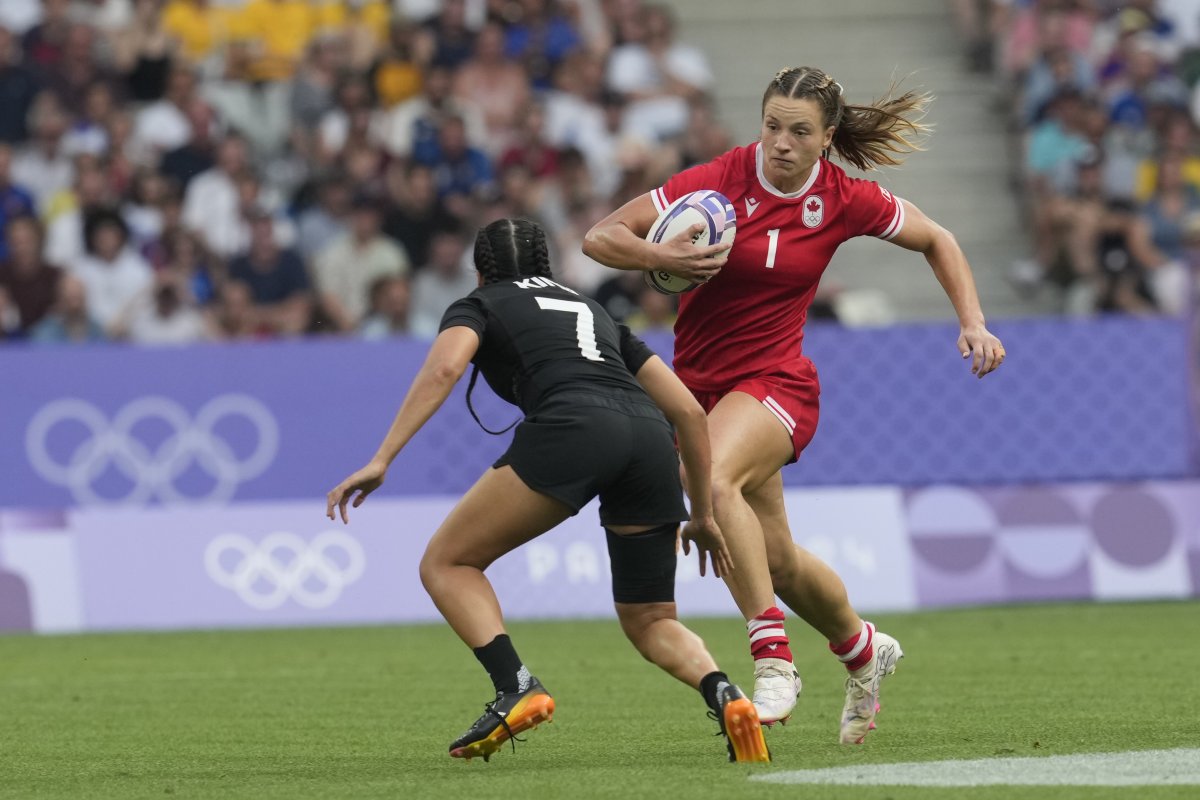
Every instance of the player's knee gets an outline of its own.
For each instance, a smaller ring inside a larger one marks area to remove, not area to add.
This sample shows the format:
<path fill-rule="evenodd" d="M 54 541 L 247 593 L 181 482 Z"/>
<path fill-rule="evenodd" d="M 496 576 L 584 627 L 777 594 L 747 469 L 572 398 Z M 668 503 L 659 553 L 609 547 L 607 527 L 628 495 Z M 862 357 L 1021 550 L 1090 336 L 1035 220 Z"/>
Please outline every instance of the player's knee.
<path fill-rule="evenodd" d="M 619 622 L 624 633 L 637 650 L 648 660 L 652 660 L 653 640 L 656 624 L 666 620 L 676 620 L 677 616 L 675 602 L 628 603 L 616 602 L 615 606 Z"/>

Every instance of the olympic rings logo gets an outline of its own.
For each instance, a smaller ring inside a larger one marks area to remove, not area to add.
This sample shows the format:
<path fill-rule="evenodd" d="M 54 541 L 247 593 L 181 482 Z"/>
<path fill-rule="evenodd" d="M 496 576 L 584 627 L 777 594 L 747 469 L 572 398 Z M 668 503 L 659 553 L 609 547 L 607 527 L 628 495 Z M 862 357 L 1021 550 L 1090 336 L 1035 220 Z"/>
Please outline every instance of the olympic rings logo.
<path fill-rule="evenodd" d="M 205 567 L 209 576 L 217 585 L 234 591 L 243 602 L 257 610 L 272 610 L 284 604 L 289 598 L 307 609 L 323 609 L 335 603 L 345 588 L 360 579 L 365 567 L 365 554 L 358 541 L 346 533 L 330 530 L 319 534 L 309 543 L 293 533 L 279 532 L 269 534 L 258 544 L 239 534 L 227 533 L 216 537 L 208 546 L 205 553 Z"/>
<path fill-rule="evenodd" d="M 33 470 L 48 482 L 68 488 L 79 504 L 142 504 L 156 497 L 163 503 L 225 503 L 232 498 L 238 485 L 263 473 L 276 458 L 279 442 L 279 425 L 269 409 L 256 399 L 239 393 L 219 395 L 201 407 L 193 420 L 183 407 L 169 398 L 154 396 L 139 398 L 120 409 L 111 421 L 92 404 L 77 398 L 62 398 L 46 405 L 36 413 L 26 429 L 26 451 Z M 253 426 L 257 439 L 254 451 L 240 459 L 227 441 L 213 430 L 224 419 L 241 417 Z M 82 425 L 89 435 L 61 462 L 49 453 L 49 439 L 55 428 L 72 423 Z M 178 478 L 194 466 L 201 468 L 214 481 L 210 490 L 198 496 L 182 493 L 175 485 Z M 95 489 L 95 482 L 113 467 L 131 484 L 127 492 L 117 497 L 104 496 Z M 172 432 L 153 448 L 135 436 L 134 427 L 151 419 L 165 423 Z"/>

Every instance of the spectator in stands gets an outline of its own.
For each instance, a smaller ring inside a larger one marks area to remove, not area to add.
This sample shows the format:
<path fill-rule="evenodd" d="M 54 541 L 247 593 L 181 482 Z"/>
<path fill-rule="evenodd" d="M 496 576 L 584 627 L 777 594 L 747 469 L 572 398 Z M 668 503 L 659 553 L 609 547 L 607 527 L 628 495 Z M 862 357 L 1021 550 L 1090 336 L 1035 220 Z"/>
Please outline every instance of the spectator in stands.
<path fill-rule="evenodd" d="M 85 220 L 88 215 L 100 210 L 110 208 L 115 204 L 116 198 L 109 182 L 104 163 L 96 157 L 88 155 L 75 158 L 74 181 L 72 190 L 54 195 L 43 210 L 43 217 L 50 220 L 47 229 L 45 245 L 45 257 L 51 263 L 64 266 L 75 263 L 85 252 L 87 245 L 85 238 Z"/>
<path fill-rule="evenodd" d="M 422 85 L 422 70 L 432 57 L 432 40 L 420 35 L 417 26 L 401 18 L 395 18 L 390 25 L 386 45 L 368 71 L 373 91 L 381 109 L 389 109 L 418 95 Z"/>
<path fill-rule="evenodd" d="M 567 17 L 562 12 L 561 4 L 552 0 L 522 0 L 516 4 L 517 17 L 509 23 L 505 32 L 504 50 L 507 57 L 522 62 L 536 90 L 550 89 L 554 68 L 567 56 L 582 45 L 581 37 Z"/>
<path fill-rule="evenodd" d="M 323 28 L 338 31 L 344 40 L 347 50 L 347 67 L 357 73 L 362 73 L 375 61 L 388 38 L 392 13 L 390 0 L 357 0 L 353 2 L 326 3 L 320 13 Z"/>
<path fill-rule="evenodd" d="M 562 150 L 574 150 L 582 154 L 601 194 L 611 193 L 618 181 L 616 169 L 613 165 L 616 149 L 615 137 L 609 127 L 601 100 L 604 83 L 603 61 L 594 54 L 583 51 L 577 51 L 564 60 L 555 71 L 555 90 L 548 93 L 545 103 L 545 139 L 552 145 Z"/>
<path fill-rule="evenodd" d="M 623 31 L 624 43 L 613 51 L 607 70 L 607 87 L 630 103 L 624 113 L 623 128 L 626 133 L 653 142 L 682 132 L 687 122 L 687 98 L 705 92 L 713 84 L 713 74 L 703 53 L 693 46 L 677 43 L 674 39 L 674 20 L 670 8 L 649 4 L 641 15 L 630 17 Z"/>
<path fill-rule="evenodd" d="M 83 281 L 72 275 L 64 275 L 58 283 L 55 303 L 51 312 L 32 329 L 29 337 L 32 342 L 44 344 L 87 343 L 100 342 L 106 339 L 102 326 L 90 316 L 86 287 Z"/>
<path fill-rule="evenodd" d="M 205 306 L 216 299 L 218 286 L 225 282 L 226 269 L 224 264 L 205 249 L 196 234 L 179 227 L 168 229 L 162 241 L 163 257 L 162 269 L 179 276 L 184 290 L 199 306 Z"/>
<path fill-rule="evenodd" d="M 134 138 L 139 147 L 159 155 L 177 150 L 188 144 L 194 128 L 189 110 L 196 104 L 202 102 L 197 90 L 197 77 L 191 67 L 183 64 L 171 68 L 165 80 L 165 89 L 160 99 L 147 105 L 135 117 Z"/>
<path fill-rule="evenodd" d="M 489 23 L 483 27 L 476 38 L 473 56 L 458 67 L 453 83 L 453 94 L 462 105 L 478 108 L 482 111 L 487 131 L 486 145 L 489 152 L 498 156 L 514 141 L 522 113 L 531 100 L 530 79 L 522 64 L 504 57 L 504 29 L 497 23 Z"/>
<path fill-rule="evenodd" d="M 1164 72 L 1157 46 L 1151 38 L 1137 36 L 1130 39 L 1126 61 L 1120 75 L 1113 80 L 1106 92 L 1111 116 L 1114 122 L 1133 128 L 1144 128 L 1151 123 L 1151 115 L 1155 106 L 1186 108 L 1188 100 L 1187 88 L 1177 76 L 1169 72 Z"/>
<path fill-rule="evenodd" d="M 472 143 L 482 142 L 486 137 L 486 126 L 479 111 L 456 102 L 451 92 L 453 74 L 446 67 L 433 66 L 425 74 L 421 95 L 403 102 L 387 113 L 380 123 L 384 147 L 394 157 L 407 159 L 411 158 L 423 163 L 429 163 L 438 157 L 438 132 L 444 118 L 452 115 L 461 118 L 466 125 L 468 140 Z"/>
<path fill-rule="evenodd" d="M 86 290 L 88 315 L 105 330 L 107 336 L 117 321 L 119 316 L 139 294 L 150 288 L 153 282 L 153 271 L 149 264 L 129 246 L 129 234 L 128 227 L 119 213 L 111 209 L 101 209 L 88 214 L 84 223 L 84 235 L 88 250 L 66 266 L 70 273 L 81 280 Z"/>
<path fill-rule="evenodd" d="M 16 143 L 24 140 L 27 134 L 26 121 L 39 89 L 39 81 L 33 70 L 21 62 L 18 42 L 13 33 L 0 24 L 0 95 L 5 113 L 0 113 L 0 143 Z"/>
<path fill-rule="evenodd" d="M 109 152 L 111 146 L 107 122 L 116 109 L 116 101 L 111 87 L 108 83 L 101 81 L 92 84 L 85 92 L 81 114 L 76 118 L 62 139 L 62 146 L 65 152 L 73 156 L 84 154 L 102 157 Z"/>
<path fill-rule="evenodd" d="M 1071 50 L 1060 42 L 1045 43 L 1040 54 L 1027 71 L 1022 89 L 1020 119 L 1023 124 L 1032 125 L 1040 121 L 1048 104 L 1058 95 L 1071 90 L 1085 96 L 1097 88 L 1095 72 L 1085 54 Z"/>
<path fill-rule="evenodd" d="M 169 76 L 183 67 L 175 62 L 180 41 L 170 33 L 163 22 L 163 0 L 134 0 L 132 18 L 129 24 L 115 31 L 111 38 L 115 71 L 120 75 L 132 99 L 141 102 L 156 101 L 169 91 Z"/>
<path fill-rule="evenodd" d="M 27 190 L 12 182 L 11 171 L 13 152 L 11 145 L 0 139 L 0 231 L 7 229 L 7 223 L 17 217 L 35 214 L 33 197 Z M 0 237 L 0 262 L 4 261 L 8 254 L 6 237 Z"/>
<path fill-rule="evenodd" d="M 211 338 L 207 321 L 190 294 L 184 278 L 169 269 L 156 274 L 153 285 L 133 299 L 113 325 L 113 338 L 126 339 L 137 344 L 152 345 L 184 345 Z"/>
<path fill-rule="evenodd" d="M 458 230 L 442 230 L 434 235 L 430 248 L 430 263 L 418 271 L 412 282 L 412 312 L 410 321 L 412 334 L 417 337 L 431 340 L 437 336 L 441 317 L 450 304 L 464 297 L 476 288 L 476 275 L 471 265 L 464 263 L 465 245 Z"/>
<path fill-rule="evenodd" d="M 383 277 L 406 277 L 410 270 L 408 257 L 401 247 L 381 233 L 381 212 L 378 202 L 360 195 L 353 203 L 348 232 L 337 238 L 317 256 L 314 266 L 314 277 L 321 305 L 338 331 L 352 331 L 358 329 L 368 309 L 369 294 L 374 283 Z"/>
<path fill-rule="evenodd" d="M 363 322 L 359 330 L 360 336 L 368 340 L 376 340 L 408 333 L 411 304 L 411 295 L 409 279 L 400 277 L 381 277 L 372 284 L 370 291 L 370 313 Z"/>
<path fill-rule="evenodd" d="M 632 331 L 639 334 L 649 331 L 670 331 L 674 325 L 676 316 L 675 298 L 661 293 L 644 284 L 638 295 L 638 305 L 624 321 Z"/>
<path fill-rule="evenodd" d="M 249 76 L 252 80 L 266 82 L 290 80 L 294 74 L 313 35 L 318 29 L 317 9 L 306 0 L 248 0 L 239 16 L 239 32 L 252 43 Z"/>
<path fill-rule="evenodd" d="M 381 125 L 378 115 L 371 108 L 370 90 L 367 81 L 358 75 L 351 75 L 342 79 L 336 88 L 333 105 L 325 110 L 315 128 L 315 151 L 319 160 L 324 163 L 331 162 L 353 139 L 356 144 L 375 144 L 376 134 Z"/>
<path fill-rule="evenodd" d="M 165 153 L 161 160 L 159 168 L 163 175 L 177 183 L 181 191 L 186 191 L 192 178 L 212 168 L 215 164 L 216 140 L 216 118 L 210 106 L 201 98 L 194 96 L 183 109 L 187 120 L 189 131 L 187 139 L 182 145 Z"/>
<path fill-rule="evenodd" d="M 114 80 L 97 56 L 100 46 L 95 30 L 85 24 L 72 24 L 69 28 L 61 58 L 57 64 L 45 72 L 45 86 L 55 94 L 66 109 L 73 110 L 83 107 L 85 96 L 89 87 L 98 81 L 110 82 Z"/>
<path fill-rule="evenodd" d="M 293 135 L 301 137 L 305 143 L 299 148 L 303 153 L 311 152 L 310 142 L 314 141 L 317 127 L 324 115 L 334 107 L 335 93 L 346 59 L 344 40 L 333 32 L 326 32 L 317 36 L 307 47 L 305 57 L 292 83 L 290 101 L 290 116 L 293 127 Z"/>
<path fill-rule="evenodd" d="M 235 253 L 240 245 L 241 211 L 236 180 L 248 169 L 248 151 L 245 139 L 231 132 L 218 144 L 215 166 L 192 179 L 184 196 L 183 221 L 188 228 L 200 234 L 208 248 L 223 258 Z"/>
<path fill-rule="evenodd" d="M 41 228 L 36 218 L 29 216 L 14 216 L 8 220 L 4 228 L 4 240 L 8 254 L 0 263 L 0 289 L 6 294 L 13 316 L 3 322 L 9 333 L 29 334 L 32 328 L 44 318 L 54 304 L 62 271 L 42 260 Z"/>
<path fill-rule="evenodd" d="M 449 116 L 442 120 L 437 139 L 437 153 L 433 158 L 423 162 L 432 168 L 434 181 L 439 197 L 443 198 L 452 212 L 461 217 L 466 216 L 463 200 L 482 196 L 494 187 L 494 175 L 490 160 L 483 151 L 470 145 L 467 140 L 465 125 L 461 117 Z"/>
<path fill-rule="evenodd" d="M 518 124 L 512 135 L 508 148 L 503 152 L 499 160 L 501 170 L 513 163 L 519 163 L 526 167 L 535 178 L 540 180 L 554 177 L 558 170 L 558 150 L 548 142 L 545 136 L 545 115 L 542 105 L 536 101 L 532 101 L 526 106 L 518 110 Z"/>
<path fill-rule="evenodd" d="M 353 192 L 347 180 L 338 173 L 318 181 L 315 190 L 315 202 L 300 213 L 297 222 L 297 249 L 303 258 L 310 260 L 348 230 L 347 226 Z"/>
<path fill-rule="evenodd" d="M 220 286 L 216 301 L 207 310 L 209 321 L 209 329 L 216 338 L 227 340 L 259 339 L 272 336 L 275 332 L 262 321 L 254 302 L 252 291 L 248 285 L 239 281 L 228 281 Z"/>
<path fill-rule="evenodd" d="M 389 206 L 384 218 L 383 231 L 402 245 L 414 267 L 418 269 L 430 262 L 430 244 L 437 231 L 453 227 L 458 223 L 438 196 L 432 170 L 423 164 L 394 161 L 387 169 L 385 180 L 386 195 Z"/>
<path fill-rule="evenodd" d="M 274 218 L 270 212 L 262 208 L 251 211 L 249 248 L 230 263 L 229 280 L 245 284 L 250 290 L 257 326 L 278 335 L 296 335 L 306 330 L 312 311 L 312 296 L 310 282 L 303 262 L 295 251 L 281 247 L 276 238 Z"/>
<path fill-rule="evenodd" d="M 163 12 L 162 25 L 165 31 L 180 43 L 181 56 L 193 65 L 201 65 L 219 56 L 222 49 L 231 36 L 236 9 L 210 0 L 169 0 Z"/>
<path fill-rule="evenodd" d="M 41 20 L 24 34 L 22 46 L 26 63 L 38 70 L 51 70 L 60 63 L 72 23 L 70 19 L 70 0 L 43 0 Z"/>
<path fill-rule="evenodd" d="M 435 44 L 432 63 L 436 66 L 456 69 L 470 58 L 474 48 L 475 35 L 467 25 L 466 0 L 442 0 L 440 12 L 426 24 L 426 30 L 430 33 Z"/>
<path fill-rule="evenodd" d="M 1155 194 L 1142 208 L 1132 226 L 1129 236 L 1129 246 L 1134 259 L 1148 270 L 1151 293 L 1159 309 L 1175 315 L 1185 312 L 1188 298 L 1185 290 L 1188 280 L 1186 224 L 1200 212 L 1200 192 L 1183 181 L 1183 161 L 1177 154 L 1163 156 L 1159 163 L 1157 188 Z"/>
<path fill-rule="evenodd" d="M 43 91 L 35 100 L 29 114 L 31 141 L 19 149 L 13 158 L 12 169 L 12 178 L 31 192 L 39 212 L 45 208 L 48 201 L 53 195 L 70 187 L 73 179 L 73 167 L 70 156 L 62 146 L 62 139 L 69 126 L 69 119 L 66 112 L 53 94 Z"/>
<path fill-rule="evenodd" d="M 173 189 L 162 174 L 152 169 L 143 167 L 133 177 L 129 190 L 126 194 L 127 199 L 121 209 L 122 214 L 130 228 L 132 244 L 140 253 L 152 247 L 161 239 L 166 222 L 166 208 Z"/>

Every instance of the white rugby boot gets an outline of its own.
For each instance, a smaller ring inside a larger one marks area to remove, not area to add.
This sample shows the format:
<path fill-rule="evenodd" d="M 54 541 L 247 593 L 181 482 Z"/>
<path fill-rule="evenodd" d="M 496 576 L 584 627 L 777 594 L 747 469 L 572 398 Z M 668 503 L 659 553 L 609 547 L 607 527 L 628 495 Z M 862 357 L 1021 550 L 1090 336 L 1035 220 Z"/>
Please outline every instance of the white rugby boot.
<path fill-rule="evenodd" d="M 897 640 L 883 632 L 875 631 L 873 640 L 874 658 L 868 663 L 848 676 L 845 685 L 846 697 L 841 719 L 840 740 L 842 744 L 861 744 L 869 731 L 875 728 L 875 717 L 879 710 L 879 689 L 883 678 L 894 673 L 898 662 L 903 656 L 903 652 Z"/>
<path fill-rule="evenodd" d="M 753 697 L 753 703 L 758 713 L 759 722 L 769 727 L 776 722 L 786 723 L 795 708 L 802 686 L 799 674 L 792 662 L 785 659 L 764 658 L 755 660 L 755 683 Z"/>

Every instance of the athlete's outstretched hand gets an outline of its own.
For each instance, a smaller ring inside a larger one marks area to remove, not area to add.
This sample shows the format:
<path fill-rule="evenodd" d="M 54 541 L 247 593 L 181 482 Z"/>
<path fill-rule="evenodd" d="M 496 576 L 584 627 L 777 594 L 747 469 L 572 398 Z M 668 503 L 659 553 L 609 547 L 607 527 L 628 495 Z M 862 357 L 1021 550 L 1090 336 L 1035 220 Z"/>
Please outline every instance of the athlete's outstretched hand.
<path fill-rule="evenodd" d="M 710 515 L 706 517 L 695 517 L 684 526 L 680 535 L 685 555 L 691 553 L 691 543 L 695 544 L 698 554 L 700 575 L 706 575 L 706 556 L 711 559 L 714 575 L 719 578 L 733 571 L 733 562 L 719 527 L 714 517 Z"/>
<path fill-rule="evenodd" d="M 697 223 L 684 232 L 658 245 L 658 253 L 661 260 L 657 268 L 699 284 L 705 283 L 718 274 L 728 259 L 728 254 L 732 244 L 728 242 L 705 246 L 693 245 L 693 238 L 704 230 L 704 225 Z"/>
<path fill-rule="evenodd" d="M 327 518 L 336 521 L 335 506 L 339 511 L 343 523 L 348 523 L 347 505 L 353 499 L 352 506 L 357 509 L 372 492 L 381 486 L 386 476 L 387 466 L 381 463 L 372 461 L 348 477 L 327 494 Z"/>
<path fill-rule="evenodd" d="M 983 324 L 962 327 L 957 343 L 962 358 L 972 357 L 971 372 L 981 378 L 998 368 L 1004 361 L 1006 353 L 1003 345 L 999 339 L 988 331 Z"/>

